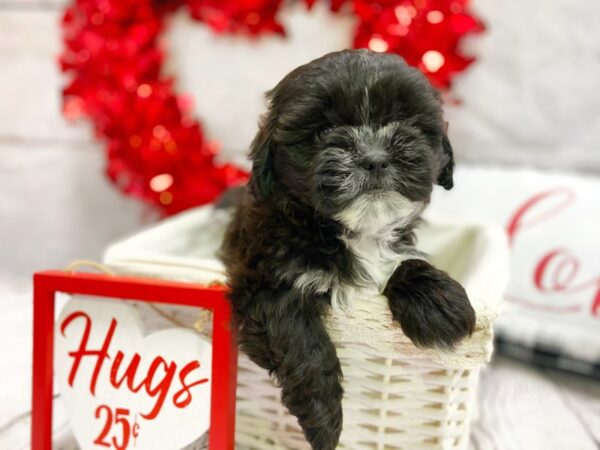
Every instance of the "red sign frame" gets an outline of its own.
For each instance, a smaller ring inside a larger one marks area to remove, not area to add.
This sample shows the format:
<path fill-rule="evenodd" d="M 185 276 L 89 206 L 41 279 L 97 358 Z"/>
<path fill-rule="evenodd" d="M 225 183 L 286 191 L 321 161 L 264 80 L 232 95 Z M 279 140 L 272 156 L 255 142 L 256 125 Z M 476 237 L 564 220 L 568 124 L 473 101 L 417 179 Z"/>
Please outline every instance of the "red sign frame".
<path fill-rule="evenodd" d="M 82 273 L 71 273 L 59 271 L 45 271 L 34 274 L 33 343 L 31 450 L 52 450 L 52 417 L 55 297 L 56 292 L 150 302 L 199 307 L 213 310 L 213 340 L 209 450 L 234 450 L 235 409 L 237 374 L 237 329 L 230 304 L 225 295 L 227 290 L 223 286 L 209 287 L 186 283 L 149 279 Z"/>

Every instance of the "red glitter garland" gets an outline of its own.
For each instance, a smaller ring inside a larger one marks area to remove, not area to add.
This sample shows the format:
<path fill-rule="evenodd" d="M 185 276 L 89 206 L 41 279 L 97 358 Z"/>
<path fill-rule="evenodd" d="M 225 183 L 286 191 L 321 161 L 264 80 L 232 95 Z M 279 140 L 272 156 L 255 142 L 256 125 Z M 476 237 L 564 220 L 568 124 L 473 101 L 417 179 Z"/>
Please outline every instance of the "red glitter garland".
<path fill-rule="evenodd" d="M 62 70 L 73 76 L 64 91 L 64 114 L 71 119 L 85 116 L 91 119 L 97 136 L 106 142 L 108 175 L 123 192 L 159 206 L 167 215 L 212 201 L 224 190 L 247 179 L 246 172 L 229 164 L 217 165 L 214 160 L 219 146 L 206 140 L 200 122 L 192 116 L 191 98 L 175 93 L 172 80 L 160 72 L 164 54 L 159 44 L 165 17 L 184 5 L 195 20 L 205 23 L 218 33 L 239 33 L 253 35 L 286 32 L 276 18 L 283 0 L 76 0 L 66 9 L 63 20 L 64 50 L 60 59 Z M 417 66 L 440 88 L 448 88 L 454 75 L 465 69 L 473 60 L 460 53 L 459 44 L 465 34 L 482 30 L 481 24 L 466 11 L 468 0 L 331 0 L 331 11 L 351 10 L 359 20 L 354 42 L 354 48 L 363 47 L 400 54 L 411 64 Z M 316 0 L 302 0 L 309 8 Z"/>

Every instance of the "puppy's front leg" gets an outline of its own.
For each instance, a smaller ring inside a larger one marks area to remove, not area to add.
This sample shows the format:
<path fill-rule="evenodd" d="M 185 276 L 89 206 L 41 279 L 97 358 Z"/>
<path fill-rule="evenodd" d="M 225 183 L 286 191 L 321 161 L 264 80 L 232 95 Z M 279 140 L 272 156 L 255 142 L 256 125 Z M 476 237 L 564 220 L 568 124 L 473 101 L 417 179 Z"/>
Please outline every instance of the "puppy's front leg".
<path fill-rule="evenodd" d="M 321 295 L 306 296 L 295 290 L 275 292 L 268 289 L 252 296 L 250 305 L 242 316 L 240 334 L 242 348 L 254 362 L 273 373 L 282 388 L 282 402 L 298 420 L 308 441 L 314 450 L 333 450 L 337 446 L 342 427 L 342 408 L 341 404 L 343 392 L 341 385 L 342 372 L 335 348 L 327 332 L 321 319 L 327 300 Z"/>
<path fill-rule="evenodd" d="M 394 319 L 400 323 L 404 332 L 417 346 L 430 347 L 452 348 L 461 340 L 473 332 L 475 325 L 475 313 L 463 287 L 445 272 L 435 268 L 426 261 L 418 259 L 410 259 L 405 261 L 395 270 L 384 291 L 384 295 L 388 298 L 389 306 Z"/>

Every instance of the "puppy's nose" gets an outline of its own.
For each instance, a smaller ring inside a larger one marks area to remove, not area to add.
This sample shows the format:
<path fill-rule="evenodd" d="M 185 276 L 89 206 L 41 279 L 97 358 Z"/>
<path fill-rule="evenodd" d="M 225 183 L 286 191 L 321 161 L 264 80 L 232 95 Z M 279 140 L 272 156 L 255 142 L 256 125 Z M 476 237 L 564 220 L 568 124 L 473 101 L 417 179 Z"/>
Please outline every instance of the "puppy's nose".
<path fill-rule="evenodd" d="M 360 166 L 368 171 L 373 175 L 378 177 L 382 175 L 389 166 L 390 162 L 389 156 L 382 154 L 374 154 L 372 155 L 368 155 L 363 158 L 360 163 Z"/>

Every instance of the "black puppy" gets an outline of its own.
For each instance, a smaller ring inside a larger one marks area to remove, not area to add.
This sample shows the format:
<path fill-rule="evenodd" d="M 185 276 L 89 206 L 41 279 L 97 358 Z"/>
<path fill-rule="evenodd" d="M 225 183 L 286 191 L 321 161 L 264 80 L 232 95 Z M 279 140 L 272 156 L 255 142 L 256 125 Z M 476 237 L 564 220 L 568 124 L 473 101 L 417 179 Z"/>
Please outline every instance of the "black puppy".
<path fill-rule="evenodd" d="M 474 330 L 475 315 L 463 288 L 445 273 L 433 267 L 415 250 L 413 229 L 430 198 L 433 183 L 452 188 L 453 153 L 445 133 L 440 100 L 424 76 L 397 56 L 358 50 L 332 53 L 293 70 L 267 96 L 270 105 L 251 148 L 252 177 L 227 232 L 223 250 L 231 291 L 230 298 L 239 319 L 242 348 L 254 362 L 274 374 L 282 388 L 282 402 L 298 419 L 313 450 L 334 450 L 342 428 L 342 374 L 336 351 L 324 327 L 322 316 L 352 300 L 352 292 L 385 293 L 393 316 L 416 345 L 450 348 Z"/>

